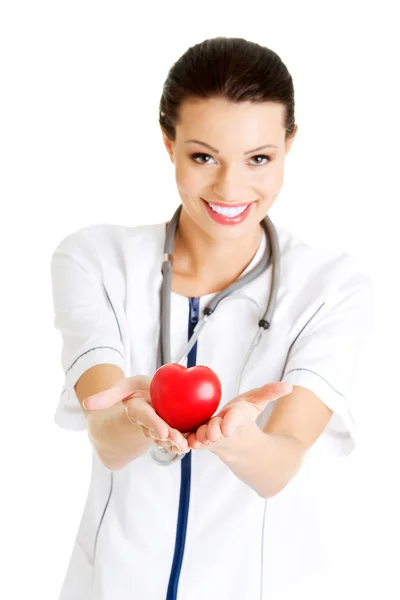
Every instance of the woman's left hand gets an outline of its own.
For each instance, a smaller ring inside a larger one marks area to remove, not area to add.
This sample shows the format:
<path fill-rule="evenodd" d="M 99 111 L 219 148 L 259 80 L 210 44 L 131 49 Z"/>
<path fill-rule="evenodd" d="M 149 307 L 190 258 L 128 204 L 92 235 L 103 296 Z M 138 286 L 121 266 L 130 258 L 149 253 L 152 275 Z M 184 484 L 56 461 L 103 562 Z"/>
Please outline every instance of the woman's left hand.
<path fill-rule="evenodd" d="M 283 382 L 274 382 L 251 390 L 238 396 L 226 404 L 223 409 L 206 423 L 200 426 L 195 433 L 184 434 L 187 438 L 188 444 L 191 449 L 207 449 L 210 445 L 214 445 L 222 439 L 232 437 L 239 427 L 254 422 L 267 405 L 268 403 L 286 395 L 292 392 L 293 385 Z"/>

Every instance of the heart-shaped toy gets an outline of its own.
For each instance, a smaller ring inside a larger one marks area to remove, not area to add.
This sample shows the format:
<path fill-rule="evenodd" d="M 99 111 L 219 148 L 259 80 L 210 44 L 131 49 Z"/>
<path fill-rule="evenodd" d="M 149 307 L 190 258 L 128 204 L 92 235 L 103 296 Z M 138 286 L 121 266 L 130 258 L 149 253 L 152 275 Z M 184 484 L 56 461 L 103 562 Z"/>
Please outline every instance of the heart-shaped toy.
<path fill-rule="evenodd" d="M 150 395 L 153 406 L 158 415 L 170 426 L 178 430 L 182 433 L 187 433 L 195 430 L 211 418 L 219 405 L 221 397 L 221 384 L 219 378 L 213 370 L 205 366 L 199 365 L 188 368 L 173 362 L 162 366 L 155 372 L 150 385 Z"/>

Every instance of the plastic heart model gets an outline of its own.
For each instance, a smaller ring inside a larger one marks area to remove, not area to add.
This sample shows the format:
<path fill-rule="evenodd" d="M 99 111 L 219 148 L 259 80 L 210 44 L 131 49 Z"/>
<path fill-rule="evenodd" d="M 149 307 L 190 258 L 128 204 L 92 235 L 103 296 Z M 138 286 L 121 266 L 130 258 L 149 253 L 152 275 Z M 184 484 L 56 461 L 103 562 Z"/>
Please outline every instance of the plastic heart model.
<path fill-rule="evenodd" d="M 219 405 L 221 397 L 221 384 L 219 378 L 213 370 L 205 366 L 194 366 L 189 368 L 173 363 L 162 365 L 155 373 L 150 384 L 150 395 L 153 406 L 158 415 L 170 426 L 178 430 L 182 433 L 187 433 L 195 430 L 211 418 Z"/>

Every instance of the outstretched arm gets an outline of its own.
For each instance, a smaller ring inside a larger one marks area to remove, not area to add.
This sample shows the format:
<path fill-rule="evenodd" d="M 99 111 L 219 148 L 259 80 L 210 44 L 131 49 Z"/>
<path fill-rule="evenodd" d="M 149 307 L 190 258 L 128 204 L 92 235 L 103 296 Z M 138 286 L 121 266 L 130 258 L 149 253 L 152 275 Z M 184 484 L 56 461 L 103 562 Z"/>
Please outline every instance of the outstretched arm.
<path fill-rule="evenodd" d="M 207 449 L 217 456 L 243 481 L 255 490 L 261 497 L 268 498 L 280 492 L 296 474 L 301 466 L 306 451 L 317 439 L 328 423 L 332 412 L 312 391 L 298 386 L 290 386 L 293 390 L 285 396 L 285 383 L 271 383 L 241 395 L 226 405 L 222 411 L 188 437 L 189 447 Z M 261 430 L 255 421 L 257 417 L 269 402 L 278 398 L 265 429 Z"/>

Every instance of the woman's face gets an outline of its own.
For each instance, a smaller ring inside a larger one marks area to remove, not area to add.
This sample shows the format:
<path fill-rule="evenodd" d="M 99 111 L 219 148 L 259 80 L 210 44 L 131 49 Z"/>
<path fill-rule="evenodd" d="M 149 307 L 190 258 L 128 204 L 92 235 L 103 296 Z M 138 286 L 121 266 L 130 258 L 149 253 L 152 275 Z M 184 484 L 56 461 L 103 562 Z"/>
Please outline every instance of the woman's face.
<path fill-rule="evenodd" d="M 176 128 L 176 139 L 173 143 L 163 134 L 165 144 L 175 168 L 175 177 L 183 208 L 186 213 L 186 220 L 216 240 L 237 239 L 254 233 L 277 197 L 283 182 L 285 157 L 289 151 L 295 135 L 285 143 L 284 106 L 273 102 L 255 103 L 245 102 L 237 103 L 217 98 L 202 100 L 188 100 L 181 106 L 179 123 Z M 214 204 L 214 210 L 226 213 L 221 215 L 212 210 L 208 203 Z M 235 214 L 249 206 L 241 215 Z"/>

